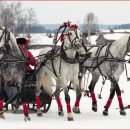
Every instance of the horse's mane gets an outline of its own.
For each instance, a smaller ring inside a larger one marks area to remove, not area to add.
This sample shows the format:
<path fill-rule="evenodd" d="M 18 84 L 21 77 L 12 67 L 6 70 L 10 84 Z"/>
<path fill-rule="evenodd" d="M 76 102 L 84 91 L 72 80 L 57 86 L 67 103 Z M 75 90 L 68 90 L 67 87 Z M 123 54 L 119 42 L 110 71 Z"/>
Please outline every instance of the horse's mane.
<path fill-rule="evenodd" d="M 126 39 L 127 41 L 129 37 L 130 35 L 130 34 L 125 34 L 127 35 L 123 36 L 114 42 L 113 42 L 111 46 L 113 46 L 117 44 L 118 44 L 118 45 L 123 43 L 127 43 Z"/>
<path fill-rule="evenodd" d="M 22 54 L 17 44 L 16 39 L 12 32 L 10 30 L 10 37 L 12 49 L 17 50 L 19 56 L 20 56 L 21 58 Z M 14 51 L 14 53 L 15 53 L 15 52 Z"/>

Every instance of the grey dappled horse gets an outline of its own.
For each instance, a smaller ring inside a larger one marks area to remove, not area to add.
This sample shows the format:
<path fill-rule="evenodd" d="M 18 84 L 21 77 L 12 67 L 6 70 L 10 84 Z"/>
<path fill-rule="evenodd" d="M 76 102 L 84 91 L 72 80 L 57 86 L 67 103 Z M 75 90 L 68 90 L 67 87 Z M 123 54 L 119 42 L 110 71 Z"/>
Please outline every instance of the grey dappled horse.
<path fill-rule="evenodd" d="M 23 58 L 24 59 L 23 55 L 19 49 L 17 45 L 16 40 L 14 36 L 11 31 L 10 31 L 3 27 L 0 27 L 0 117 L 3 118 L 4 118 L 3 103 L 4 94 L 4 90 L 7 90 L 6 88 L 10 85 L 12 85 L 12 84 L 16 86 L 20 89 L 22 88 L 24 72 L 25 66 L 25 62 L 23 62 Z M 11 90 L 9 89 L 8 89 L 9 92 Z M 20 62 L 21 60 L 22 62 Z"/>
<path fill-rule="evenodd" d="M 122 115 L 126 115 L 125 111 L 124 110 L 123 104 L 121 96 L 121 92 L 118 83 L 119 78 L 122 73 L 124 69 L 124 65 L 125 59 L 126 54 L 130 51 L 130 35 L 127 35 L 110 44 L 106 45 L 101 45 L 98 47 L 92 47 L 88 48 L 89 52 L 93 52 L 92 53 L 91 57 L 86 60 L 83 64 L 82 67 L 85 67 L 92 75 L 92 80 L 89 86 L 90 93 L 92 100 L 92 109 L 95 111 L 97 111 L 97 103 L 96 98 L 94 92 L 94 88 L 96 83 L 101 75 L 110 80 L 112 88 L 111 89 L 110 96 L 105 106 L 105 110 L 103 111 L 103 115 L 108 115 L 108 110 L 110 106 L 115 93 L 115 92 L 117 93 L 118 101 L 119 101 L 120 113 Z"/>
<path fill-rule="evenodd" d="M 51 86 L 53 85 L 52 80 L 53 77 L 56 81 L 56 90 L 54 93 L 58 106 L 59 114 L 61 115 L 63 114 L 62 109 L 62 104 L 59 97 L 60 93 L 60 89 L 63 88 L 63 92 L 64 90 L 66 104 L 67 106 L 68 120 L 73 120 L 72 111 L 71 113 L 70 97 L 68 91 L 67 85 L 68 81 L 71 81 L 73 84 L 73 89 L 76 90 L 76 99 L 77 97 L 75 104 L 78 108 L 79 105 L 81 94 L 80 90 L 78 77 L 79 71 L 79 62 L 77 54 L 78 52 L 78 56 L 81 52 L 82 54 L 82 49 L 84 49 L 81 44 L 82 44 L 82 38 L 80 30 L 77 28 L 68 27 L 66 33 L 65 35 L 64 33 L 64 40 L 59 51 L 57 53 L 53 53 L 53 52 L 54 51 L 50 48 L 52 51 L 49 51 L 53 55 L 45 63 L 41 68 L 37 75 L 37 84 L 36 82 L 37 89 L 36 96 L 36 100 L 40 93 L 40 90 L 41 86 L 44 87 L 44 88 L 48 94 L 52 95 L 52 90 Z M 48 51 L 48 48 L 46 48 L 42 50 L 39 55 L 41 55 Z M 51 54 L 47 53 L 45 58 L 44 57 L 44 61 L 48 56 L 46 56 Z M 40 110 L 40 107 L 37 107 L 38 111 Z"/>

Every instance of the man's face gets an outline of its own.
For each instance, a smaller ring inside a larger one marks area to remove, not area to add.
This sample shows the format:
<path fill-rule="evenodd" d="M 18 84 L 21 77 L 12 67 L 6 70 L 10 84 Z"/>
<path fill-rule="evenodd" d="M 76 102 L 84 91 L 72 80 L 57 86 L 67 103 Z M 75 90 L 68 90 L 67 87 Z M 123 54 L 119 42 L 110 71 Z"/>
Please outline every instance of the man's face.
<path fill-rule="evenodd" d="M 25 48 L 25 45 L 23 44 L 19 44 L 17 45 L 21 48 Z"/>

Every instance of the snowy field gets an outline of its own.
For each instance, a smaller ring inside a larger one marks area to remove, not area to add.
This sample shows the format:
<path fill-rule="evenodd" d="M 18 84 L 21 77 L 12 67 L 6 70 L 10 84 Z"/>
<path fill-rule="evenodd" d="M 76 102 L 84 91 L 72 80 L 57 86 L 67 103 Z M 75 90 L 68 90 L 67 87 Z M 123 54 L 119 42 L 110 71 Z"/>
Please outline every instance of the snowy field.
<path fill-rule="evenodd" d="M 50 108 L 48 112 L 47 113 L 43 113 L 43 117 L 37 117 L 36 113 L 31 111 L 30 112 L 31 121 L 26 122 L 24 121 L 24 117 L 22 111 L 22 106 L 16 114 L 11 113 L 11 111 L 5 112 L 5 115 L 6 119 L 0 119 L 0 129 L 130 129 L 130 109 L 126 109 L 127 116 L 121 116 L 119 112 L 119 109 L 116 109 L 119 107 L 117 98 L 116 94 L 109 110 L 109 114 L 108 116 L 104 116 L 103 117 L 102 112 L 109 96 L 110 90 L 110 82 L 108 81 L 107 80 L 103 88 L 102 95 L 102 99 L 98 99 L 98 95 L 100 91 L 102 85 L 102 81 L 101 77 L 96 85 L 95 92 L 97 99 L 98 107 L 98 111 L 94 113 L 91 109 L 92 105 L 91 98 L 86 97 L 82 96 L 80 107 L 81 114 L 74 114 L 73 112 L 74 121 L 67 121 L 66 104 L 65 105 L 64 95 L 65 94 L 61 93 L 61 100 L 63 104 L 64 111 L 64 115 L 63 117 L 59 117 L 57 113 L 57 104 L 54 98 L 52 101 L 52 103 Z M 129 82 L 127 81 L 125 72 L 123 72 L 120 78 L 119 83 L 120 89 L 125 91 L 122 93 L 123 103 L 124 101 L 124 106 L 126 106 L 130 104 L 130 80 Z M 71 99 L 71 104 L 73 107 L 75 100 L 75 91 L 71 90 L 69 92 Z M 52 43 L 52 39 L 46 37 L 46 36 L 45 40 L 41 41 L 41 43 L 45 44 L 48 40 Z M 35 57 L 38 55 L 39 50 L 31 50 Z M 127 64 L 129 77 L 130 75 L 130 65 Z M 91 77 L 91 76 L 90 76 L 89 81 L 90 83 Z M 87 73 L 85 78 L 86 80 L 87 78 Z"/>

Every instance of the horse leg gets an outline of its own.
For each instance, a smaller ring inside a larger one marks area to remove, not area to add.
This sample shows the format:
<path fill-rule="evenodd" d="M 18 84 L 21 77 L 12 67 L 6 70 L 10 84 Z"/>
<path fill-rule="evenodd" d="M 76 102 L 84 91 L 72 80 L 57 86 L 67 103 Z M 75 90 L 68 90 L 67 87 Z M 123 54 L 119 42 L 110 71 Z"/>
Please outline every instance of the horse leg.
<path fill-rule="evenodd" d="M 74 113 L 79 114 L 80 113 L 80 109 L 79 106 L 80 100 L 82 95 L 80 90 L 79 87 L 76 91 L 76 98 L 75 105 L 74 105 L 72 110 L 73 110 Z"/>
<path fill-rule="evenodd" d="M 70 101 L 70 97 L 68 93 L 68 90 L 66 89 L 64 89 L 65 98 L 67 109 L 68 118 L 67 116 L 68 120 L 68 121 L 72 121 L 73 119 L 71 108 Z"/>
<path fill-rule="evenodd" d="M 56 100 L 56 101 L 58 105 L 58 115 L 60 116 L 64 116 L 63 107 L 60 99 L 60 95 L 61 81 L 60 80 L 56 80 L 56 91 L 54 93 Z"/>
<path fill-rule="evenodd" d="M 123 104 L 121 95 L 121 91 L 119 87 L 119 85 L 116 89 L 116 92 L 119 104 L 120 110 L 120 115 L 124 115 L 122 116 L 126 115 L 126 112 L 125 112 Z"/>
<path fill-rule="evenodd" d="M 1 85 L 0 92 L 0 118 L 5 119 L 4 114 L 3 108 L 3 104 L 4 92 L 4 88 L 5 82 L 3 77 L 0 77 L 1 84 L 0 85 Z"/>
<path fill-rule="evenodd" d="M 97 102 L 96 97 L 94 91 L 95 85 L 97 82 L 99 78 L 99 75 L 97 75 L 92 73 L 92 80 L 89 86 L 90 95 L 92 99 L 92 110 L 95 112 L 97 112 Z"/>
<path fill-rule="evenodd" d="M 118 85 L 116 80 L 114 78 L 110 78 L 111 84 L 111 89 L 109 98 L 105 106 L 104 105 L 105 110 L 103 111 L 103 115 L 106 116 L 108 115 L 108 110 L 111 104 L 116 91 L 116 89 L 118 86 L 116 85 Z"/>
<path fill-rule="evenodd" d="M 84 68 L 80 68 L 80 72 L 78 76 L 79 84 L 79 85 L 76 90 L 76 99 L 75 104 L 72 109 L 74 113 L 79 114 L 80 112 L 80 108 L 79 107 L 81 96 L 82 96 L 80 88 L 81 88 L 81 86 L 82 82 L 81 84 L 83 75 L 85 73 L 85 69 Z M 73 85 L 76 85 L 74 82 Z"/>
<path fill-rule="evenodd" d="M 57 91 L 56 94 L 55 99 L 56 97 L 56 101 L 58 105 L 58 115 L 60 116 L 64 116 L 63 107 L 59 96 L 60 94 L 59 93 L 61 92 Z"/>
<path fill-rule="evenodd" d="M 108 110 L 112 102 L 112 100 L 115 94 L 115 89 L 113 89 L 110 93 L 109 99 L 108 100 L 105 106 L 104 105 L 105 110 L 103 111 L 103 115 L 106 116 L 108 115 Z"/>
<path fill-rule="evenodd" d="M 0 118 L 4 118 L 2 119 L 6 118 L 4 117 L 3 104 L 3 92 L 4 91 L 0 90 Z"/>
<path fill-rule="evenodd" d="M 37 112 L 37 116 L 40 117 L 42 116 L 42 112 L 40 108 L 41 108 L 41 107 L 40 103 L 41 105 L 40 99 L 40 95 L 41 91 L 40 87 L 37 87 L 36 90 L 36 94 L 35 92 L 36 98 L 36 106 Z"/>

